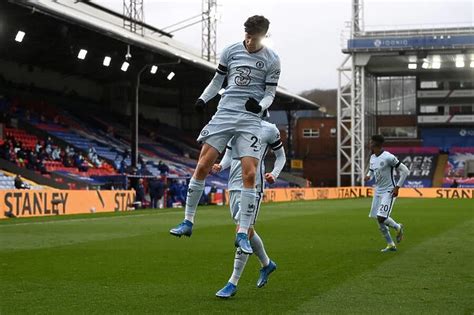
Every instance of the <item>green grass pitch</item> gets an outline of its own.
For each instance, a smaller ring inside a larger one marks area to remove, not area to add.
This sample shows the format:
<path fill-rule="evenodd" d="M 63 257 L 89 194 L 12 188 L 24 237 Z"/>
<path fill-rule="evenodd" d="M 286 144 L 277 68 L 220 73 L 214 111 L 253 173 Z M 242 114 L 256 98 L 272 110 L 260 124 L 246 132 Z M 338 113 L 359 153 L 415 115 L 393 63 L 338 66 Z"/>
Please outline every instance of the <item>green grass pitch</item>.
<path fill-rule="evenodd" d="M 340 200 L 263 204 L 257 227 L 271 258 L 277 262 L 278 268 L 265 288 L 256 289 L 259 265 L 255 256 L 250 258 L 235 297 L 229 300 L 219 300 L 214 295 L 227 281 L 232 270 L 234 229 L 226 207 L 199 207 L 193 237 L 179 239 L 168 235 L 169 229 L 182 220 L 183 209 L 87 215 L 64 217 L 8 220 L 0 222 L 0 314 L 39 313 L 57 314 L 180 313 L 215 313 L 280 314 L 284 313 L 361 314 L 474 314 L 474 200 L 418 199 L 398 199 L 392 213 L 394 218 L 406 226 L 406 236 L 397 253 L 379 253 L 385 245 L 376 223 L 368 218 L 370 199 Z"/>

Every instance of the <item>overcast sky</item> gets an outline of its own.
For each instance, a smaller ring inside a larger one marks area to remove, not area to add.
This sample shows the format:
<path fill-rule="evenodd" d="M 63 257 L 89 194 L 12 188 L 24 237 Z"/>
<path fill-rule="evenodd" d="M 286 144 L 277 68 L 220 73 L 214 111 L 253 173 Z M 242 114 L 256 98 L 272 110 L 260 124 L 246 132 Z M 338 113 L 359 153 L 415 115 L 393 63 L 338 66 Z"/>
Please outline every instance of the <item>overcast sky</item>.
<path fill-rule="evenodd" d="M 218 23 L 217 34 L 218 52 L 227 45 L 243 40 L 243 22 L 251 15 L 260 14 L 266 16 L 271 22 L 269 31 L 274 48 L 281 58 L 282 70 L 280 85 L 294 92 L 317 88 L 324 89 L 337 88 L 337 76 L 336 69 L 343 59 L 341 34 L 345 27 L 345 21 L 350 21 L 351 9 L 351 0 L 217 0 L 220 19 Z M 474 0 L 364 0 L 365 25 L 370 29 L 406 26 L 412 27 L 427 26 L 450 26 L 474 23 Z M 159 28 L 165 27 L 200 13 L 201 9 L 201 0 L 144 0 L 145 14 L 145 22 Z M 201 24 L 196 25 L 176 33 L 174 38 L 200 50 L 201 44 Z M 94 0 L 94 2 L 122 13 L 122 0 Z"/>

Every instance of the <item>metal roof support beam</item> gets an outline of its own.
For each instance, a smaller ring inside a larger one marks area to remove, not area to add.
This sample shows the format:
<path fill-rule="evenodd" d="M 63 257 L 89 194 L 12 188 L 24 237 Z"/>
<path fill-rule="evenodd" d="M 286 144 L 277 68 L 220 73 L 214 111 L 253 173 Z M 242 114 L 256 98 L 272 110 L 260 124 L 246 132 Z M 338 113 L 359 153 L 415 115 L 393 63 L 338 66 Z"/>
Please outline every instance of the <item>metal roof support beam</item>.
<path fill-rule="evenodd" d="M 353 186 L 362 184 L 365 170 L 365 125 L 365 67 L 361 66 L 356 66 L 353 56 L 348 55 L 338 69 L 337 117 L 337 185 L 341 186 L 343 177 L 350 177 L 350 184 Z"/>
<path fill-rule="evenodd" d="M 217 48 L 217 0 L 202 0 L 202 49 L 201 53 L 203 58 L 208 61 L 215 63 L 217 54 L 216 52 Z"/>
<path fill-rule="evenodd" d="M 144 11 L 143 0 L 123 0 L 123 27 L 131 32 L 144 36 L 144 30 L 143 26 L 144 18 Z"/>

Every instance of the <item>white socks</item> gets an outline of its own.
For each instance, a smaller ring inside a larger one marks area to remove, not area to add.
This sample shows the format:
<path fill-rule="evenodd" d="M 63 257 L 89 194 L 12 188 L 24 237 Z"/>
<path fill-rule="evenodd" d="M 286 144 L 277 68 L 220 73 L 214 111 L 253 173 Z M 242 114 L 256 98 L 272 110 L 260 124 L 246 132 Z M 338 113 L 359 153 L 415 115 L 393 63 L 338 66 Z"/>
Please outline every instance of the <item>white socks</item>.
<path fill-rule="evenodd" d="M 239 228 L 238 233 L 243 233 L 248 234 L 248 230 L 252 222 L 254 216 L 256 205 L 256 188 L 243 188 L 241 192 L 240 204 L 241 210 L 240 208 L 240 213 Z"/>
<path fill-rule="evenodd" d="M 254 231 L 253 236 L 250 240 L 251 247 L 258 258 L 260 262 L 262 267 L 266 267 L 269 264 L 270 260 L 265 250 L 262 240 L 258 234 Z"/>
<path fill-rule="evenodd" d="M 250 240 L 251 245 L 254 252 L 259 260 L 262 267 L 266 267 L 271 262 L 265 250 L 262 240 L 256 232 L 254 232 L 253 236 Z M 238 251 L 236 251 L 234 262 L 234 267 L 233 272 L 229 280 L 230 283 L 237 285 L 240 278 L 243 272 L 249 257 L 249 255 L 241 253 Z"/>
<path fill-rule="evenodd" d="M 196 213 L 196 209 L 199 203 L 199 201 L 202 195 L 203 189 L 204 191 L 205 180 L 198 180 L 193 177 L 190 181 L 187 194 L 185 210 L 185 219 L 193 223 L 194 223 L 194 218 Z"/>
<path fill-rule="evenodd" d="M 397 231 L 400 229 L 400 225 L 396 222 L 392 219 L 394 218 L 388 217 L 384 222 L 384 224 L 393 228 Z"/>
<path fill-rule="evenodd" d="M 387 242 L 387 244 L 391 245 L 395 245 L 392 238 L 388 227 L 383 223 L 378 222 L 379 226 L 379 227 L 382 234 Z"/>
<path fill-rule="evenodd" d="M 229 280 L 229 282 L 237 286 L 239 280 L 242 274 L 248 259 L 249 255 L 243 253 L 238 250 L 236 250 L 234 261 L 234 267 L 233 272 Z"/>

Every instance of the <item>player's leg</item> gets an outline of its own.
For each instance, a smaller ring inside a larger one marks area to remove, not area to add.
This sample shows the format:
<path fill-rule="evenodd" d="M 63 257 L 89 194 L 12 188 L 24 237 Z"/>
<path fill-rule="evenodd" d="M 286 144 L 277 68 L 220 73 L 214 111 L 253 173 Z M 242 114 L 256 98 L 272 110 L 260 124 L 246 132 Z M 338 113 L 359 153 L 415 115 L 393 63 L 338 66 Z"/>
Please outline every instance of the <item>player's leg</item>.
<path fill-rule="evenodd" d="M 234 260 L 233 271 L 229 279 L 227 284 L 220 290 L 216 294 L 217 297 L 222 298 L 229 298 L 235 295 L 237 291 L 237 286 L 240 279 L 242 275 L 249 257 L 249 255 L 242 252 L 240 248 L 237 248 L 235 253 Z M 251 230 L 248 232 L 251 233 Z"/>
<path fill-rule="evenodd" d="M 389 210 L 388 217 L 385 219 L 384 224 L 392 228 L 397 232 L 396 237 L 397 243 L 399 243 L 402 241 L 404 232 L 403 225 L 404 224 L 398 223 L 390 216 L 392 212 L 396 199 L 396 197 L 391 197 L 391 205 Z M 387 198 L 389 198 L 388 195 Z M 387 203 L 389 202 L 388 200 Z"/>
<path fill-rule="evenodd" d="M 258 216 L 263 196 L 263 193 L 259 192 L 256 198 L 256 209 L 253 218 L 251 227 L 253 231 L 252 237 L 250 238 L 250 242 L 253 250 L 257 257 L 260 263 L 262 268 L 268 266 L 270 259 L 267 254 L 262 240 L 255 230 L 254 226 L 255 226 Z"/>
<path fill-rule="evenodd" d="M 254 215 L 256 208 L 256 196 L 255 182 L 258 159 L 252 157 L 246 156 L 241 158 L 243 187 L 241 194 L 241 210 L 239 222 L 240 224 L 239 231 L 237 232 L 247 234 L 248 230 L 251 226 Z"/>
<path fill-rule="evenodd" d="M 251 239 L 250 237 L 250 242 L 253 250 L 257 257 L 260 263 L 262 268 L 266 267 L 270 264 L 270 259 L 267 254 L 262 240 L 255 230 L 254 226 L 255 226 L 260 210 L 263 194 L 262 192 L 258 192 L 256 199 L 256 210 L 253 218 L 251 227 L 253 228 L 253 233 Z"/>
<path fill-rule="evenodd" d="M 270 259 L 266 251 L 264 246 L 263 241 L 259 235 L 254 229 L 253 231 L 253 235 L 250 239 L 250 241 L 252 248 L 258 259 L 260 263 L 262 268 L 263 268 L 269 265 L 270 261 Z"/>
<path fill-rule="evenodd" d="M 245 267 L 248 260 L 249 255 L 243 253 L 240 249 L 236 249 L 236 251 L 234 261 L 234 267 L 233 272 L 229 280 L 229 283 L 231 283 L 236 286 L 238 285 L 238 282 L 243 272 Z M 252 235 L 253 231 L 251 227 L 249 230 L 249 234 Z"/>
<path fill-rule="evenodd" d="M 396 237 L 397 243 L 400 243 L 401 242 L 403 238 L 404 232 L 403 224 L 399 223 L 396 222 L 393 218 L 389 216 L 389 217 L 385 219 L 384 224 L 389 227 L 393 228 L 396 232 Z"/>
<path fill-rule="evenodd" d="M 388 225 L 385 222 L 389 216 L 393 206 L 394 198 L 390 192 L 382 195 L 381 197 L 380 204 L 377 210 L 377 219 L 379 226 L 380 230 L 387 242 L 387 246 L 384 250 L 383 248 L 381 252 L 396 251 L 396 247 L 391 236 Z"/>
<path fill-rule="evenodd" d="M 224 150 L 227 143 L 232 136 L 231 134 L 223 132 L 219 134 L 217 124 L 208 124 L 203 130 L 198 140 L 204 142 L 197 165 L 188 187 L 185 210 L 185 217 L 184 221 L 174 228 L 170 230 L 170 234 L 180 237 L 184 235 L 187 236 L 191 236 L 194 223 L 194 218 L 196 213 L 196 209 L 205 187 L 205 179 L 209 173 L 212 166 L 217 159 L 220 153 Z M 209 132 L 209 129 L 215 131 L 214 133 Z"/>
<path fill-rule="evenodd" d="M 185 213 L 185 219 L 193 223 L 196 211 L 196 209 L 203 192 L 205 184 L 205 179 L 209 173 L 212 166 L 217 159 L 220 154 L 218 150 L 207 143 L 205 143 L 202 148 L 198 162 L 196 168 L 192 177 L 189 184 L 187 193 Z"/>
<path fill-rule="evenodd" d="M 235 224 L 238 226 L 238 222 L 240 215 L 240 199 L 241 191 L 239 190 L 232 190 L 230 191 L 229 192 L 229 205 L 230 215 Z"/>
<path fill-rule="evenodd" d="M 380 205 L 381 200 L 381 196 L 377 194 L 374 194 L 372 201 L 370 213 L 369 211 L 369 217 L 375 219 L 377 218 L 377 212 Z"/>
<path fill-rule="evenodd" d="M 276 263 L 270 259 L 265 249 L 264 243 L 260 236 L 256 231 L 254 227 L 258 218 L 263 197 L 263 192 L 257 193 L 256 209 L 251 227 L 253 232 L 251 235 L 250 242 L 251 246 L 261 265 L 260 273 L 257 282 L 257 287 L 260 288 L 264 286 L 268 281 L 270 274 L 274 272 L 277 268 Z"/>
<path fill-rule="evenodd" d="M 387 244 L 389 244 L 393 243 L 389 230 L 385 224 L 379 222 L 378 216 L 377 215 L 381 206 L 382 202 L 382 195 L 380 194 L 375 194 L 373 197 L 370 213 L 369 212 L 369 217 L 374 219 L 378 221 L 377 222 L 379 229 L 382 234 L 382 235 L 387 242 Z"/>
<path fill-rule="evenodd" d="M 249 256 L 243 253 L 242 253 L 240 249 L 236 249 L 234 257 L 233 271 L 226 285 L 216 293 L 216 296 L 222 298 L 229 298 L 236 294 L 237 290 L 237 286 L 240 278 L 243 272 Z M 240 207 L 240 196 L 241 192 L 238 190 L 234 190 L 229 192 L 229 208 L 231 217 L 234 221 L 238 227 L 238 222 Z"/>
<path fill-rule="evenodd" d="M 255 209 L 256 195 L 255 183 L 257 167 L 260 156 L 261 145 L 260 134 L 260 125 L 257 129 L 250 126 L 248 126 L 249 132 L 237 132 L 232 140 L 232 149 L 233 158 L 238 158 L 241 162 L 243 187 L 241 193 L 240 202 L 241 208 L 239 222 L 239 229 L 236 237 L 235 244 L 236 247 L 240 247 L 243 252 L 247 254 L 251 254 L 253 253 L 248 236 L 248 230 L 251 225 Z"/>
<path fill-rule="evenodd" d="M 259 273 L 259 277 L 257 281 L 257 287 L 260 288 L 266 285 L 268 281 L 270 274 L 274 272 L 278 268 L 275 262 L 269 258 L 268 254 L 267 254 L 262 240 L 255 230 L 253 230 L 253 234 L 250 240 L 252 248 L 254 252 L 258 258 L 262 267 L 261 268 Z"/>
<path fill-rule="evenodd" d="M 252 254 L 253 252 L 249 239 L 249 229 L 251 225 L 256 205 L 256 195 L 255 182 L 256 168 L 259 161 L 255 158 L 246 156 L 241 158 L 242 170 L 243 187 L 240 198 L 240 207 L 239 226 L 236 237 L 235 246 L 248 255 Z"/>

